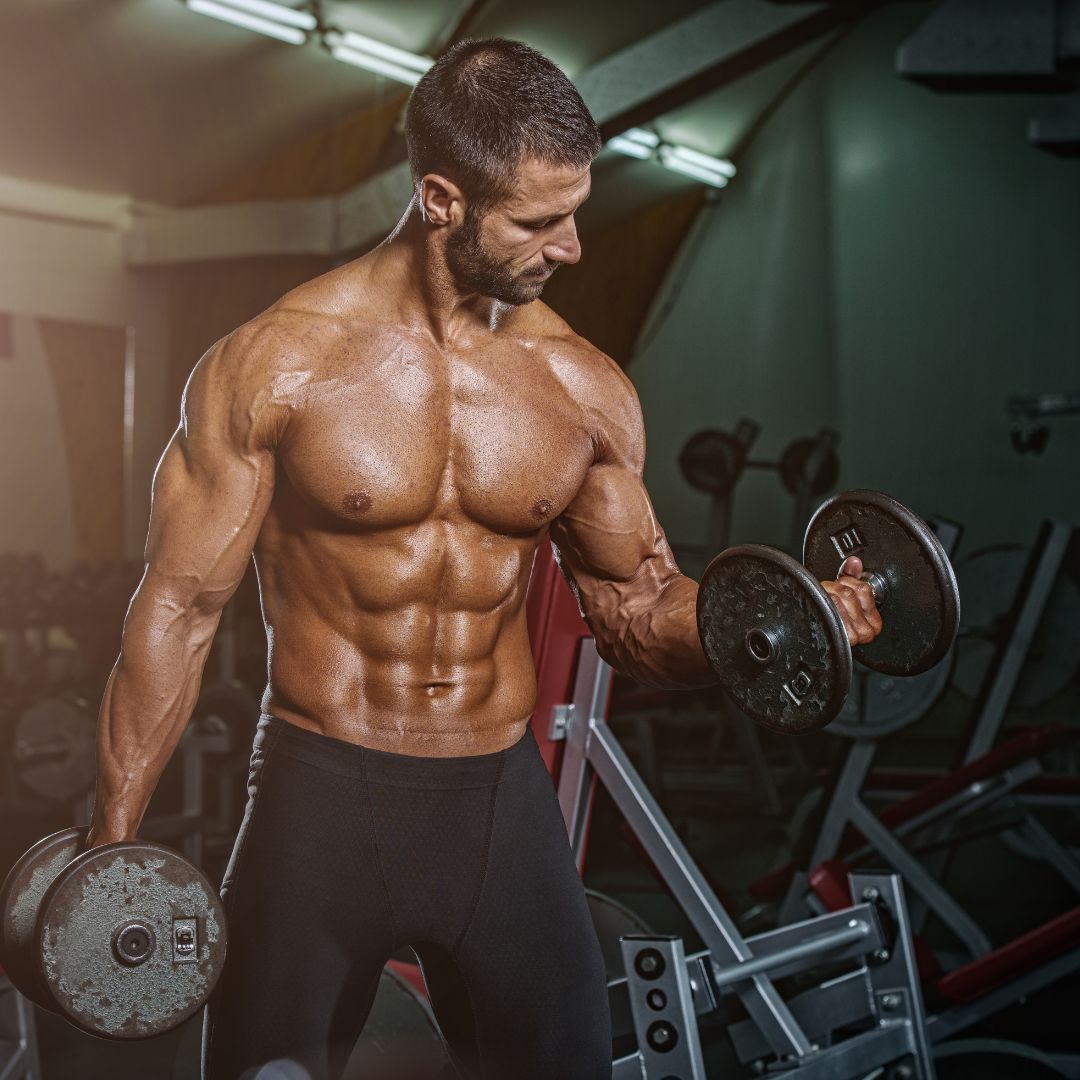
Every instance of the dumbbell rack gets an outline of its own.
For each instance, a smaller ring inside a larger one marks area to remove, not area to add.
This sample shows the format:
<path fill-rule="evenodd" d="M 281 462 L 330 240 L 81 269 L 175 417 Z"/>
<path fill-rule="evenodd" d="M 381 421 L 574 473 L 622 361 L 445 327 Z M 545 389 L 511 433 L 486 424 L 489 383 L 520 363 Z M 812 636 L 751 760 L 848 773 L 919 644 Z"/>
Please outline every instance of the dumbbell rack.
<path fill-rule="evenodd" d="M 908 1077 L 932 1080 L 934 1072 L 900 879 L 892 875 L 852 875 L 852 889 L 859 902 L 844 910 L 745 938 L 717 897 L 606 723 L 612 669 L 599 658 L 592 638 L 582 639 L 572 700 L 553 708 L 550 739 L 565 743 L 557 792 L 578 869 L 583 865 L 586 829 L 594 790 L 593 775 L 603 783 L 707 948 L 687 957 L 678 937 L 635 935 L 621 939 L 628 976 L 609 985 L 614 1033 L 635 1032 L 638 1050 L 613 1062 L 613 1079 L 678 1077 L 682 1080 L 705 1080 L 697 1018 L 710 1015 L 726 1018 L 734 995 L 750 1017 L 729 1023 L 728 1034 L 741 1062 L 784 1063 L 785 1074 L 834 1080 L 860 1076 L 899 1060 Z M 853 969 L 785 1002 L 775 980 L 825 963 L 855 965 Z M 866 1029 L 846 1039 L 837 1031 L 863 1022 Z"/>

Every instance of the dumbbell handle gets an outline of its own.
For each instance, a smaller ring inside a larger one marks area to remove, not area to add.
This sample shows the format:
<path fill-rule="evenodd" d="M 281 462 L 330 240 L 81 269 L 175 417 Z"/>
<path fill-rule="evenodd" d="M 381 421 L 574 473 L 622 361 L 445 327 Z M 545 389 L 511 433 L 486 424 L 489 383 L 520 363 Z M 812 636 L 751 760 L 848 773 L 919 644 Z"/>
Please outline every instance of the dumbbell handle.
<path fill-rule="evenodd" d="M 867 582 L 871 586 L 874 596 L 876 605 L 881 606 L 886 598 L 888 593 L 888 583 L 884 576 L 873 571 L 864 571 L 860 576 L 860 580 Z"/>

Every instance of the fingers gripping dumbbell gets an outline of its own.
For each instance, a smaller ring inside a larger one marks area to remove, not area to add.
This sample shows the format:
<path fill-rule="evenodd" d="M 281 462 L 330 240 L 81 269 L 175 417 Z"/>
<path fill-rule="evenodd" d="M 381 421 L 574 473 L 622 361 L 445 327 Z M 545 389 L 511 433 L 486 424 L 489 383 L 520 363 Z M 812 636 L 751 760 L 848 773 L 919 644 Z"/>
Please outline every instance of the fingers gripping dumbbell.
<path fill-rule="evenodd" d="M 0 890 L 0 959 L 13 984 L 23 995 L 89 1033 L 112 1039 L 137 1039 L 159 1034 L 178 1026 L 205 1003 L 223 968 L 227 937 L 224 910 L 213 886 L 197 868 L 164 845 L 137 841 L 108 844 L 81 852 L 88 831 L 84 828 L 70 828 L 45 838 L 26 852 L 9 873 Z"/>
<path fill-rule="evenodd" d="M 704 651 L 717 675 L 739 707 L 763 726 L 786 733 L 799 733 L 823 727 L 838 715 L 851 686 L 853 655 L 872 670 L 893 675 L 915 675 L 932 667 L 945 656 L 955 637 L 959 619 L 959 597 L 955 577 L 941 543 L 919 517 L 897 501 L 876 491 L 845 491 L 824 503 L 811 520 L 804 539 L 804 566 L 779 550 L 759 545 L 738 546 L 720 553 L 706 569 L 699 589 L 697 615 Z M 819 582 L 834 578 L 850 556 L 859 556 L 883 619 L 883 631 L 870 643 L 852 648 L 837 607 Z"/>

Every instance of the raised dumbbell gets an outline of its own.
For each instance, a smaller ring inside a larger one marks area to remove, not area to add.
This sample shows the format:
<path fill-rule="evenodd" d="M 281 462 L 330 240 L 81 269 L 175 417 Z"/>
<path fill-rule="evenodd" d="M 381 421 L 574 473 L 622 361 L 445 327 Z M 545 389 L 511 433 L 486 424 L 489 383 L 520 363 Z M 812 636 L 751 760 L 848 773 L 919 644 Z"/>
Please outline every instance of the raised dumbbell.
<path fill-rule="evenodd" d="M 139 1039 L 160 1034 L 181 1024 L 204 1004 L 222 971 L 227 940 L 226 916 L 214 887 L 196 867 L 164 845 L 137 841 L 106 844 L 83 852 L 87 828 L 70 828 L 49 836 L 28 850 L 9 872 L 0 890 L 0 961 L 16 989 L 43 1008 L 57 1013 L 80 1029 L 113 1040 Z"/>
<path fill-rule="evenodd" d="M 804 540 L 804 565 L 777 549 L 758 545 L 735 546 L 720 553 L 707 567 L 699 588 L 697 616 L 704 652 L 737 706 L 763 726 L 785 733 L 801 733 L 823 727 L 838 715 L 851 686 L 853 653 L 841 617 L 819 581 L 836 577 L 845 558 L 859 556 L 885 625 L 875 642 L 855 648 L 854 655 L 869 669 L 893 675 L 915 675 L 932 667 L 945 656 L 955 637 L 959 620 L 959 596 L 953 571 L 942 546 L 927 525 L 904 505 L 880 492 L 857 490 L 836 495 L 821 506 L 809 523 Z"/>

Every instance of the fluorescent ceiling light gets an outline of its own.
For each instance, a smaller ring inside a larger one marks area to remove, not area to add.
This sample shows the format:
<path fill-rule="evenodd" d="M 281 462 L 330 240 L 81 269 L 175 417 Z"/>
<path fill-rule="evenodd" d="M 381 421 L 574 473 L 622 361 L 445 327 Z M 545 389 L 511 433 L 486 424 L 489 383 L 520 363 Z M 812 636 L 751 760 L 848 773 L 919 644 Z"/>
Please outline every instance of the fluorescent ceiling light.
<path fill-rule="evenodd" d="M 734 177 L 736 171 L 735 167 L 729 160 L 717 158 L 683 146 L 676 146 L 670 148 L 670 155 L 682 161 L 697 165 L 712 172 L 720 174 L 728 178 Z"/>
<path fill-rule="evenodd" d="M 317 21 L 314 15 L 307 11 L 298 10 L 270 0 L 223 0 L 228 6 L 241 9 L 262 17 L 308 31 L 316 29 Z"/>
<path fill-rule="evenodd" d="M 410 69 L 369 54 L 358 52 L 341 45 L 331 47 L 331 54 L 334 58 L 375 73 L 384 75 L 409 85 L 416 85 L 423 73 L 414 69 Z"/>
<path fill-rule="evenodd" d="M 306 41 L 307 35 L 303 30 L 294 26 L 282 24 L 213 0 L 187 0 L 187 6 L 190 10 L 225 21 L 292 44 L 300 45 Z M 267 3 L 266 7 L 277 7 Z"/>
<path fill-rule="evenodd" d="M 706 167 L 677 154 L 679 147 L 661 146 L 659 152 L 661 163 L 668 169 L 697 179 L 718 188 L 726 186 L 728 182 L 728 177 L 715 169 Z"/>
<path fill-rule="evenodd" d="M 648 160 L 659 143 L 659 136 L 653 132 L 639 128 L 631 128 L 609 140 L 606 146 L 620 153 L 643 160 Z"/>
<path fill-rule="evenodd" d="M 332 32 L 326 35 L 327 44 L 333 49 L 340 46 L 351 52 L 380 59 L 398 67 L 423 75 L 435 62 L 429 57 L 415 54 L 386 44 L 352 31 Z"/>
<path fill-rule="evenodd" d="M 653 156 L 653 150 L 624 136 L 620 135 L 614 137 L 607 142 L 607 147 L 622 154 L 642 160 L 647 160 Z"/>

